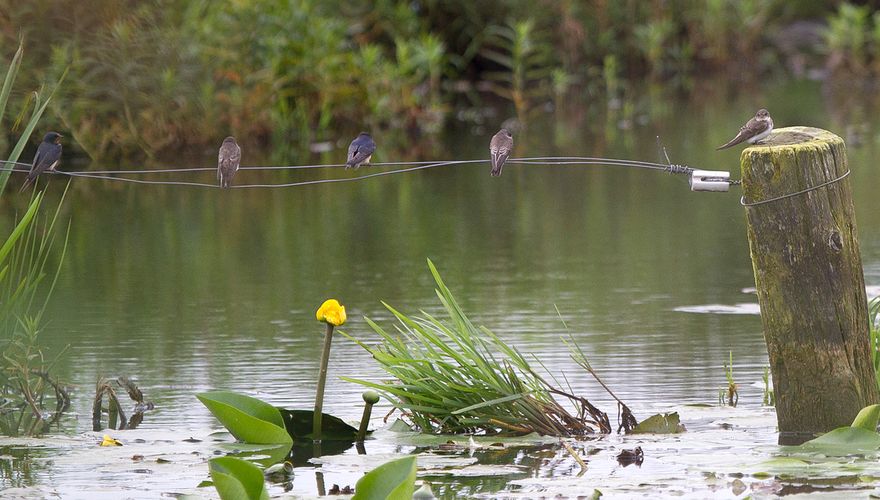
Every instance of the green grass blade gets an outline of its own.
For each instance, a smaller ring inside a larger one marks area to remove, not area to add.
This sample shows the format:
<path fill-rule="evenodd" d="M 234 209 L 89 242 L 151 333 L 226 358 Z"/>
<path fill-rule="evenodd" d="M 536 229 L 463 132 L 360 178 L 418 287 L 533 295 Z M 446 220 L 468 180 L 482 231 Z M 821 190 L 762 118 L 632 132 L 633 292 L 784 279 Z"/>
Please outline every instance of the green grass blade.
<path fill-rule="evenodd" d="M 11 92 L 12 86 L 20 67 L 23 53 L 23 42 L 20 42 L 17 50 L 13 58 L 5 77 L 2 89 L 0 89 L 0 124 L 2 124 L 2 120 L 5 114 L 5 110 L 7 105 L 9 96 Z"/>

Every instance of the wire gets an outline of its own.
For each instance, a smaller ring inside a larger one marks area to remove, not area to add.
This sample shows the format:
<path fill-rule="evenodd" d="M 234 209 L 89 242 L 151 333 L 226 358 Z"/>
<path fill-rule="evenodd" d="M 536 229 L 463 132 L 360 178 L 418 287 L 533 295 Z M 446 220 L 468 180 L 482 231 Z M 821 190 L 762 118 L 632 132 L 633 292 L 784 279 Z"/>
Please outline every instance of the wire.
<path fill-rule="evenodd" d="M 329 183 L 350 182 L 376 177 L 454 165 L 489 163 L 489 159 L 475 159 L 471 160 L 451 160 L 404 162 L 389 162 L 370 164 L 374 167 L 407 165 L 407 168 L 380 171 L 346 178 L 321 179 L 275 184 L 237 184 L 229 187 L 234 189 L 291 187 Z M 546 157 L 518 158 L 509 159 L 507 163 L 525 165 L 600 165 L 650 169 L 671 173 L 690 174 L 694 169 L 684 166 L 634 160 L 593 157 L 562 156 L 558 157 Z M 58 170 L 47 172 L 51 174 L 138 184 L 171 185 L 210 188 L 221 188 L 217 184 L 191 181 L 138 179 L 118 175 L 124 174 L 180 173 L 217 171 L 212 166 L 191 168 L 142 170 L 116 170 L 75 172 Z M 331 164 L 327 165 L 300 165 L 249 167 L 241 167 L 248 170 L 278 170 L 344 167 L 344 164 Z M 23 172 L 28 170 L 11 168 L 12 171 Z M 21 162 L 7 162 L 26 166 Z"/>
<path fill-rule="evenodd" d="M 847 170 L 846 172 L 838 177 L 817 185 L 795 192 L 775 197 L 754 202 L 746 202 L 744 194 L 741 198 L 740 202 L 742 206 L 749 208 L 755 206 L 773 202 L 792 197 L 807 193 L 811 191 L 816 190 L 840 181 L 850 175 L 851 171 Z"/>
<path fill-rule="evenodd" d="M 196 167 L 192 168 L 177 168 L 155 169 L 125 170 L 117 170 L 89 171 L 90 174 L 145 174 L 164 173 L 195 172 L 216 171 L 217 167 Z M 334 168 L 347 167 L 347 164 L 317 164 L 313 165 L 296 165 L 274 166 L 241 166 L 239 170 L 292 170 L 326 168 Z M 382 162 L 370 163 L 369 165 L 374 167 L 412 165 L 423 165 L 436 163 L 442 160 L 434 160 L 430 161 L 394 162 Z M 32 165 L 28 163 L 0 160 L 0 163 L 12 164 L 27 167 L 25 171 L 29 169 Z M 487 161 L 489 160 L 461 160 L 457 163 L 471 163 Z M 0 171 L 4 170 L 19 171 L 22 169 L 0 169 Z"/>
<path fill-rule="evenodd" d="M 332 179 L 322 179 L 279 184 L 243 184 L 229 186 L 233 189 L 258 188 L 271 188 L 290 187 L 325 183 L 350 182 L 368 178 L 414 171 L 461 163 L 461 161 L 449 161 L 426 164 L 408 168 L 373 173 L 355 177 Z M 52 173 L 74 177 L 82 177 L 143 184 L 176 185 L 211 188 L 220 188 L 220 186 L 213 184 L 179 181 L 162 181 L 126 178 L 75 172 L 55 171 Z"/>
<path fill-rule="evenodd" d="M 633 160 L 593 157 L 562 156 L 554 157 L 513 158 L 507 161 L 511 164 L 525 164 L 538 163 L 551 165 L 604 164 L 623 165 L 660 170 L 670 170 L 670 165 L 659 163 Z M 175 173 L 216 171 L 216 167 L 196 167 L 192 168 L 173 168 L 157 169 L 88 171 L 87 173 L 96 175 L 137 174 Z M 451 164 L 489 163 L 488 159 L 480 159 L 478 160 L 443 160 L 400 162 L 380 162 L 368 164 L 372 167 L 429 165 L 438 163 Z M 254 171 L 267 170 L 290 170 L 346 167 L 346 164 L 317 164 L 313 165 L 257 166 L 242 166 L 239 170 L 250 170 Z M 0 163 L 11 163 L 30 168 L 31 164 L 1 160 Z M 21 171 L 13 168 L 4 170 Z"/>

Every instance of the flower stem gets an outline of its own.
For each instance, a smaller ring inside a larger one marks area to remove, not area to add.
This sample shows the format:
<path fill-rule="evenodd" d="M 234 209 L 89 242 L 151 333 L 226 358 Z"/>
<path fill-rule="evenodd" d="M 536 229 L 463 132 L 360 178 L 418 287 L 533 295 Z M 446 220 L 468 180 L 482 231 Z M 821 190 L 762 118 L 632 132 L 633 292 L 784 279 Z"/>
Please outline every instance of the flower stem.
<path fill-rule="evenodd" d="M 320 440 L 322 428 L 322 413 L 324 393 L 330 351 L 334 326 L 327 322 L 323 348 L 320 365 L 319 375 L 316 392 L 314 413 L 313 420 L 313 440 Z"/>
<path fill-rule="evenodd" d="M 356 440 L 358 442 L 364 441 L 365 437 L 371 414 L 372 404 L 367 402 L 365 405 L 361 421 Z"/>

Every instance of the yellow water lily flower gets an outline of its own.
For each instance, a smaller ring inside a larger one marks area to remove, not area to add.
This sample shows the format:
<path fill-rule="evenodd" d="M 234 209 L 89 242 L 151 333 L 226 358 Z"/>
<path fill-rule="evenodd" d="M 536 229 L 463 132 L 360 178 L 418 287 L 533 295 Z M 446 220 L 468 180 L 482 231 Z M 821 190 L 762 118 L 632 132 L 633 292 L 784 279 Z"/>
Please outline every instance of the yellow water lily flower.
<path fill-rule="evenodd" d="M 334 326 L 340 326 L 344 324 L 347 318 L 344 306 L 343 306 L 335 299 L 327 299 L 316 312 L 316 317 L 318 321 L 325 322 Z"/>
<path fill-rule="evenodd" d="M 108 435 L 104 435 L 103 437 L 103 441 L 101 442 L 100 446 L 122 446 L 122 443 Z"/>

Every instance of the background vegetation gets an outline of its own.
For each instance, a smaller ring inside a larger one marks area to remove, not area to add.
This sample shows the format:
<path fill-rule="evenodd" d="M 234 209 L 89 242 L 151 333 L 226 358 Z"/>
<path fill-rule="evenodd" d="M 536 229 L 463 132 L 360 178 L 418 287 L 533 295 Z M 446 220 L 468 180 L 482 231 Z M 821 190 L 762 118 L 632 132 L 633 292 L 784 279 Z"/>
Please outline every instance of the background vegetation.
<path fill-rule="evenodd" d="M 566 0 L 505 0 L 493 3 L 464 0 L 242 0 L 223 2 L 204 0 L 55 0 L 43 2 L 0 0 L 0 52 L 9 59 L 23 36 L 29 52 L 21 74 L 31 85 L 56 79 L 70 65 L 69 79 L 51 107 L 61 128 L 93 159 L 169 154 L 191 146 L 215 147 L 230 132 L 251 143 L 289 149 L 288 156 L 342 142 L 360 129 L 404 131 L 408 135 L 431 135 L 440 130 L 451 115 L 479 122 L 487 118 L 480 111 L 492 97 L 510 101 L 520 123 L 532 113 L 560 106 L 570 92 L 606 97 L 589 101 L 603 107 L 631 82 L 647 79 L 687 86 L 689 78 L 709 72 L 728 72 L 737 78 L 758 78 L 777 71 L 809 76 L 814 69 L 869 73 L 880 70 L 880 16 L 868 5 L 854 3 L 770 0 L 654 0 L 648 1 Z"/>

